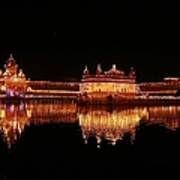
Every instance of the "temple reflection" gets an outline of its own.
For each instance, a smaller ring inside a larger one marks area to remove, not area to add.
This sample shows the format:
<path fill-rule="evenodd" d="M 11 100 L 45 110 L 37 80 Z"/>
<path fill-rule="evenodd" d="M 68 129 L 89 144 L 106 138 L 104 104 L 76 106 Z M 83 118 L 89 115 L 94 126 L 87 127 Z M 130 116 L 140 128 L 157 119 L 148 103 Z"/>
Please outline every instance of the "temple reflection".
<path fill-rule="evenodd" d="M 98 147 L 102 140 L 107 139 L 113 145 L 115 145 L 117 140 L 121 140 L 125 134 L 129 133 L 132 142 L 135 136 L 136 130 L 141 120 L 147 125 L 156 124 L 164 126 L 169 129 L 174 130 L 180 127 L 180 106 L 159 106 L 157 107 L 140 107 L 121 109 L 117 109 L 109 110 L 106 108 L 82 108 L 79 112 L 79 123 L 82 129 L 83 137 L 86 144 L 90 138 L 95 136 Z"/>
<path fill-rule="evenodd" d="M 23 131 L 24 131 L 25 127 L 32 124 L 37 125 L 41 125 L 47 123 L 78 123 L 77 115 L 76 110 L 76 105 L 74 104 L 45 104 L 41 103 L 37 104 L 26 104 L 23 103 L 19 104 L 1 104 L 0 107 L 0 132 L 4 141 L 7 143 L 9 148 L 10 148 L 13 143 L 18 139 Z"/>
<path fill-rule="evenodd" d="M 96 137 L 97 143 L 98 144 L 100 144 L 102 139 L 104 139 L 109 140 L 114 146 L 116 143 L 116 141 L 122 139 L 125 133 L 130 133 L 131 135 L 132 140 L 133 140 L 135 133 L 136 127 L 141 119 L 146 117 L 147 116 L 147 112 L 145 108 L 124 109 L 117 109 L 110 111 L 109 110 L 100 108 L 101 109 L 96 109 L 92 108 L 88 110 L 84 108 L 80 110 L 79 115 L 79 123 L 82 129 L 83 137 L 85 141 L 85 143 L 87 143 L 89 138 L 93 136 Z"/>
<path fill-rule="evenodd" d="M 79 125 L 82 131 L 82 137 L 85 143 L 88 143 L 90 138 L 94 137 L 96 142 L 99 148 L 102 140 L 107 140 L 109 144 L 115 145 L 117 141 L 122 139 L 126 133 L 130 135 L 131 142 L 134 140 L 137 127 L 139 127 L 141 121 L 145 122 L 146 125 L 156 124 L 160 124 L 171 130 L 175 130 L 180 127 L 180 106 L 173 106 L 141 107 L 121 108 L 99 107 L 79 107 L 74 103 L 56 103 L 52 104 L 44 103 L 29 103 L 27 104 L 21 103 L 17 105 L 13 104 L 0 104 L 0 133 L 3 140 L 7 143 L 9 147 L 18 139 L 23 131 L 25 131 L 25 127 L 32 124 L 36 125 L 40 125 L 54 123 L 60 124 L 58 123 L 74 124 Z"/>
<path fill-rule="evenodd" d="M 23 131 L 26 125 L 28 125 L 28 119 L 30 119 L 31 115 L 31 110 L 27 109 L 26 108 L 24 103 L 22 103 L 18 105 L 12 104 L 5 104 L 0 106 L 0 130 L 2 134 L 4 141 L 6 141 L 9 147 L 16 141 Z"/>
<path fill-rule="evenodd" d="M 151 107 L 147 108 L 148 115 L 148 119 L 149 123 L 157 124 L 161 124 L 161 125 L 166 127 L 167 128 L 173 130 L 177 130 L 175 129 L 180 128 L 180 106 L 162 106 L 158 107 Z"/>
<path fill-rule="evenodd" d="M 50 123 L 78 123 L 77 111 L 77 107 L 76 104 L 72 103 L 54 104 L 49 104 L 40 103 L 36 104 L 28 104 L 27 107 L 31 109 L 32 113 L 30 120 L 32 124 L 37 124 L 37 125 L 41 124 Z"/>

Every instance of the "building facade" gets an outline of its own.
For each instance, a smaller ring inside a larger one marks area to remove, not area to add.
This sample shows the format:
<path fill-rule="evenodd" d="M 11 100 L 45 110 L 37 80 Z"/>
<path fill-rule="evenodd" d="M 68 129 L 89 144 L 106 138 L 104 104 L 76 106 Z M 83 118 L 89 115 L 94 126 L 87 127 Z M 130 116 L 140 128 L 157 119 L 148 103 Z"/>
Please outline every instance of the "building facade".
<path fill-rule="evenodd" d="M 42 96 L 47 98 L 48 97 L 60 97 L 74 99 L 76 98 L 78 93 L 79 93 L 79 82 L 63 82 L 41 81 L 36 81 L 28 80 L 22 70 L 23 69 L 19 69 L 14 58 L 12 54 L 11 53 L 9 57 L 4 65 L 4 69 L 0 71 L 0 97 L 2 98 L 6 97 L 7 98 L 16 98 L 33 97 L 38 97 Z"/>
<path fill-rule="evenodd" d="M 145 82 L 139 83 L 139 87 L 142 95 L 143 94 L 149 96 L 179 96 L 180 94 L 180 78 L 178 77 L 167 77 L 162 80 L 163 81 L 157 82 Z"/>
<path fill-rule="evenodd" d="M 80 85 L 80 92 L 82 95 L 85 94 L 91 94 L 108 95 L 112 95 L 117 94 L 115 95 L 130 96 L 135 96 L 136 92 L 136 74 L 133 68 L 131 68 L 127 76 L 124 71 L 121 71 L 117 69 L 115 64 L 113 64 L 111 69 L 108 71 L 103 72 L 100 65 L 97 65 L 97 67 L 96 74 L 92 75 L 90 74 L 87 66 L 85 67 Z"/>

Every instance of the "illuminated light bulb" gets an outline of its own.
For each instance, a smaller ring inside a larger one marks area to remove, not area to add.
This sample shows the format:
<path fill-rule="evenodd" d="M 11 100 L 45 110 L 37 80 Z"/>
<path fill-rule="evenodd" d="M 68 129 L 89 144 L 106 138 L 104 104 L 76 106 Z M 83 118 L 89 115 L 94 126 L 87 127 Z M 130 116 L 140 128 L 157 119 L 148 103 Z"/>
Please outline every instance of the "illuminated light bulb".
<path fill-rule="evenodd" d="M 6 111 L 2 110 L 0 112 L 0 118 L 4 118 L 5 116 L 5 112 Z"/>
<path fill-rule="evenodd" d="M 6 87 L 5 86 L 1 86 L 1 89 L 2 91 L 6 91 Z"/>
<path fill-rule="evenodd" d="M 10 106 L 10 111 L 13 112 L 14 112 L 15 108 L 15 106 L 13 105 Z"/>

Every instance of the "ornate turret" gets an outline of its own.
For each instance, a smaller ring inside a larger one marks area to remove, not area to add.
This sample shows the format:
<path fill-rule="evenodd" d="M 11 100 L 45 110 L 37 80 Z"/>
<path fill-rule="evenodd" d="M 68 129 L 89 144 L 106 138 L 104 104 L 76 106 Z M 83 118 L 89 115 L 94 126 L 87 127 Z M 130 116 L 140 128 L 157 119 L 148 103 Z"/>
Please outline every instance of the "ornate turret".
<path fill-rule="evenodd" d="M 18 77 L 24 79 L 25 78 L 25 74 L 24 74 L 22 69 L 20 69 L 18 75 Z"/>
<path fill-rule="evenodd" d="M 83 75 L 88 75 L 89 73 L 88 66 L 86 65 L 83 72 Z"/>
<path fill-rule="evenodd" d="M 15 60 L 11 52 L 9 59 L 8 58 L 7 63 L 12 63 L 16 64 Z"/>
<path fill-rule="evenodd" d="M 4 64 L 5 71 L 4 76 L 15 76 L 13 75 L 17 74 L 18 65 L 17 65 L 15 60 L 12 54 L 10 54 L 10 56 L 6 62 L 5 66 Z"/>
<path fill-rule="evenodd" d="M 96 73 L 97 75 L 102 74 L 103 70 L 102 72 L 101 64 L 98 64 L 97 66 Z"/>
<path fill-rule="evenodd" d="M 131 66 L 128 77 L 134 79 L 136 79 L 136 73 L 133 66 L 132 68 Z"/>
<path fill-rule="evenodd" d="M 15 60 L 12 54 L 10 54 L 10 56 L 7 60 L 4 66 L 5 70 L 2 75 L 3 86 L 2 86 L 1 90 L 5 91 L 8 98 L 11 97 L 24 97 L 27 89 L 27 84 L 26 77 L 21 68 L 18 72 L 18 65 L 17 65 Z M 1 73 L 0 76 L 1 78 Z"/>

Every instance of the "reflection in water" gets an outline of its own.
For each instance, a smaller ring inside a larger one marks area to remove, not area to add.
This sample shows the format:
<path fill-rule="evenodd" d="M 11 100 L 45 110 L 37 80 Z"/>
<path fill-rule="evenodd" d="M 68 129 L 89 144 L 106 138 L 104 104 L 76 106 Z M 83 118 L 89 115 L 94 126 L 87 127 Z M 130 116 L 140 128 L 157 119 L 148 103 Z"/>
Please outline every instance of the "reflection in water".
<path fill-rule="evenodd" d="M 4 104 L 0 104 L 0 132 L 3 138 L 7 143 L 9 147 L 18 139 L 26 126 L 33 124 L 37 125 L 41 125 L 49 123 L 57 123 L 78 124 L 81 128 L 83 138 L 86 144 L 91 136 L 95 137 L 98 145 L 98 148 L 103 138 L 107 140 L 114 145 L 118 139 L 119 140 L 123 138 L 124 134 L 129 133 L 131 136 L 131 140 L 133 140 L 136 132 L 136 128 L 142 119 L 146 124 L 161 124 L 169 129 L 174 130 L 180 127 L 180 107 L 176 106 L 152 107 L 139 107 L 119 109 L 110 109 L 101 107 L 99 108 L 91 108 L 93 107 L 85 108 L 86 107 L 77 108 L 77 104 L 46 104 L 42 103 L 36 104 L 22 104 L 17 105 L 11 104 L 12 105 Z"/>
<path fill-rule="evenodd" d="M 60 123 L 64 122 L 69 123 L 75 123 L 77 122 L 76 105 L 74 104 L 26 104 L 22 103 L 18 105 L 12 104 L 5 104 L 0 106 L 0 131 L 3 137 L 3 138 L 7 143 L 10 148 L 13 143 L 14 143 L 21 134 L 26 126 L 33 124 L 38 125 L 48 123 Z"/>
<path fill-rule="evenodd" d="M 134 109 L 114 110 L 112 112 L 108 111 L 105 109 L 91 109 L 88 111 L 84 109 L 81 110 L 79 114 L 79 123 L 82 129 L 83 135 L 84 140 L 85 138 L 85 142 L 87 142 L 89 137 L 94 136 L 96 137 L 98 145 L 99 144 L 100 144 L 102 138 L 111 141 L 113 145 L 115 144 L 117 140 L 122 139 L 122 138 L 125 133 L 129 133 L 132 135 L 132 139 L 134 136 L 136 127 L 141 119 L 145 116 L 146 116 L 146 110 L 143 108 L 136 108 Z"/>
<path fill-rule="evenodd" d="M 159 124 L 169 129 L 174 130 L 180 127 L 180 106 L 165 106 L 161 107 L 159 106 L 157 107 L 139 107 L 123 109 L 114 109 L 112 112 L 102 108 L 98 109 L 81 109 L 79 116 L 79 123 L 82 129 L 84 139 L 86 144 L 88 142 L 88 138 L 92 136 L 96 137 L 97 144 L 100 144 L 101 140 L 104 139 L 109 140 L 113 145 L 116 144 L 116 141 L 122 139 L 127 132 L 131 136 L 131 140 L 133 140 L 135 136 L 135 132 L 138 125 L 142 119 L 147 125 L 155 124 Z"/>
<path fill-rule="evenodd" d="M 1 105 L 0 108 L 0 130 L 2 134 L 3 138 L 7 143 L 9 147 L 10 147 L 13 142 L 18 138 L 24 129 L 25 125 L 28 124 L 28 120 L 31 116 L 31 110 L 27 109 L 26 108 L 24 103 L 17 105 L 12 104 L 10 105 Z"/>
<path fill-rule="evenodd" d="M 78 122 L 77 113 L 76 114 L 77 110 L 76 104 L 72 103 L 66 104 L 43 104 L 38 103 L 40 104 L 30 104 L 26 106 L 29 107 L 31 109 L 32 113 L 31 120 L 30 118 L 31 123 L 36 124 L 54 123 L 63 123 L 61 122 L 68 123 L 76 123 Z"/>
<path fill-rule="evenodd" d="M 180 107 L 178 106 L 165 106 L 163 107 L 151 107 L 147 108 L 148 118 L 145 120 L 147 120 L 151 123 L 160 124 L 164 126 L 169 129 L 174 130 L 175 130 L 180 127 Z"/>

